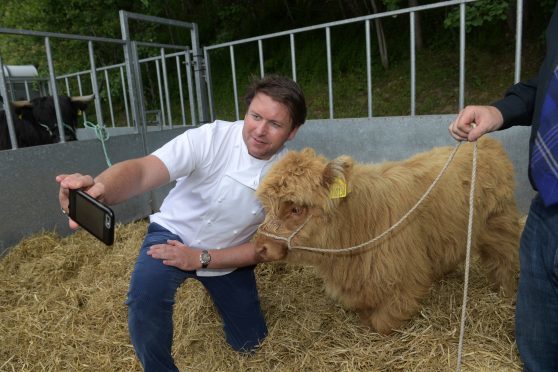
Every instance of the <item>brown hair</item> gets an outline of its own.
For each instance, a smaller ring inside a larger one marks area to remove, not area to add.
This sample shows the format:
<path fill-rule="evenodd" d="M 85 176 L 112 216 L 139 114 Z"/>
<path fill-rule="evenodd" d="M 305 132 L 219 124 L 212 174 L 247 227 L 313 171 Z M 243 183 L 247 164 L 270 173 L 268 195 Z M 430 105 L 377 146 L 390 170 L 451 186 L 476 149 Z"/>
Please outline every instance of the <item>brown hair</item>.
<path fill-rule="evenodd" d="M 305 98 L 301 88 L 296 82 L 289 78 L 281 75 L 271 74 L 259 79 L 254 79 L 245 96 L 245 101 L 248 107 L 252 100 L 258 93 L 262 93 L 268 96 L 274 100 L 284 105 L 288 108 L 293 126 L 293 129 L 302 125 L 305 121 L 307 113 Z"/>

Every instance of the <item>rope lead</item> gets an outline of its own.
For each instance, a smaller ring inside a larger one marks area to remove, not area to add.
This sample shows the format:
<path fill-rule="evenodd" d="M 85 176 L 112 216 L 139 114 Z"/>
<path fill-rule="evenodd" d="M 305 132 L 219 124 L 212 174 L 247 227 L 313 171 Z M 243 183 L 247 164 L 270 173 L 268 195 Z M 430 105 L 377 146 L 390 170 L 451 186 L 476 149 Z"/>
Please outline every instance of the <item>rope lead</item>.
<path fill-rule="evenodd" d="M 438 175 L 427 190 L 411 209 L 405 214 L 396 223 L 379 235 L 369 241 L 350 247 L 333 250 L 313 247 L 297 246 L 292 246 L 292 240 L 309 221 L 312 215 L 308 215 L 307 219 L 295 230 L 287 237 L 283 237 L 263 231 L 259 231 L 263 235 L 286 242 L 289 250 L 295 249 L 332 254 L 356 250 L 375 243 L 396 228 L 410 215 L 414 212 L 429 194 L 442 176 L 453 159 L 455 154 L 461 143 L 462 142 L 458 142 Z M 461 321 L 458 352 L 456 372 L 461 372 L 463 343 L 465 327 L 466 309 L 468 290 L 472 236 L 473 217 L 474 207 L 474 196 L 476 180 L 477 158 L 477 142 L 473 142 L 473 149 L 470 193 L 469 198 L 469 211 L 467 239 L 464 286 Z"/>
<path fill-rule="evenodd" d="M 471 182 L 469 200 L 469 215 L 468 224 L 467 241 L 466 254 L 464 284 L 463 299 L 461 319 L 460 333 L 458 351 L 456 372 L 461 372 L 461 365 L 463 345 L 464 333 L 465 329 L 466 309 L 468 289 L 470 262 L 472 239 L 473 214 L 474 212 L 474 197 L 476 181 L 477 157 L 477 142 L 474 142 L 473 147 L 473 154 L 471 176 Z"/>
<path fill-rule="evenodd" d="M 291 250 L 295 249 L 332 254 L 338 254 L 344 252 L 354 251 L 365 247 L 369 245 L 373 245 L 390 233 L 400 225 L 421 205 L 437 184 L 440 179 L 446 171 L 462 142 L 458 142 L 450 154 L 446 162 L 435 179 L 429 187 L 410 210 L 405 213 L 397 222 L 377 236 L 370 240 L 354 246 L 344 248 L 332 249 L 327 249 L 315 247 L 299 246 L 293 246 L 292 243 L 293 238 L 295 237 L 306 224 L 313 215 L 309 215 L 307 218 L 289 237 L 283 237 L 263 231 L 260 231 L 261 234 L 275 239 L 287 242 L 288 249 Z"/>
<path fill-rule="evenodd" d="M 112 164 L 109 158 L 106 147 L 105 143 L 109 138 L 109 134 L 105 126 L 88 121 L 84 121 L 84 126 L 86 127 L 94 130 L 96 137 L 101 141 L 106 163 L 109 168 Z"/>

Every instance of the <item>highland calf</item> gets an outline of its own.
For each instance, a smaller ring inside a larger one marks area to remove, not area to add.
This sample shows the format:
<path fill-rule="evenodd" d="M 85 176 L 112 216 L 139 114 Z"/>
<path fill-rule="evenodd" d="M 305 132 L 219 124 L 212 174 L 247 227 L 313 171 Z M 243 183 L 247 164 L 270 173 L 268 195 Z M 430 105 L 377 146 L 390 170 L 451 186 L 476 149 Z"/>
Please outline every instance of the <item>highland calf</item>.
<path fill-rule="evenodd" d="M 358 249 L 334 254 L 333 251 L 367 242 L 387 230 L 412 208 L 436 178 L 452 151 L 450 147 L 437 148 L 402 161 L 377 164 L 357 164 L 349 156 L 341 156 L 331 161 L 316 155 L 312 149 L 289 153 L 272 168 L 258 188 L 257 194 L 266 211 L 266 217 L 254 240 L 262 261 L 285 260 L 289 263 L 314 265 L 323 279 L 328 294 L 359 314 L 363 323 L 384 334 L 399 328 L 417 312 L 433 283 L 463 263 L 466 253 L 472 150 L 472 145 L 464 144 L 458 150 L 452 162 L 431 193 L 415 211 L 398 227 L 378 241 Z M 502 288 L 505 295 L 513 295 L 516 283 L 520 226 L 514 196 L 514 173 L 512 164 L 500 143 L 492 138 L 478 140 L 478 158 L 472 249 L 477 252 L 495 288 Z M 327 253 L 304 250 L 299 247 L 315 247 L 332 251 Z M 292 249 L 288 249 L 289 236 Z"/>

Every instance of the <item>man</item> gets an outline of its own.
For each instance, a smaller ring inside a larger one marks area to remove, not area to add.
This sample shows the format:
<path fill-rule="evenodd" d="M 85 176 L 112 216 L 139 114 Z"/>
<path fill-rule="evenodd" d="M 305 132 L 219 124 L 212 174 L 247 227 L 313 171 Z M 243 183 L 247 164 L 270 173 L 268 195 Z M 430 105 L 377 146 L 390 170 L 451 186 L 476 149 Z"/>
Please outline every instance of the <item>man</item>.
<path fill-rule="evenodd" d="M 521 240 L 520 253 L 520 276 L 516 307 L 516 339 L 521 357 L 526 371 L 558 371 L 558 110 L 558 3 L 556 5 L 547 30 L 547 53 L 536 79 L 514 85 L 506 92 L 506 97 L 490 106 L 467 106 L 449 126 L 450 134 L 458 140 L 475 141 L 485 133 L 510 127 L 514 125 L 531 125 L 529 178 L 533 187 L 538 193 L 532 202 Z"/>
<path fill-rule="evenodd" d="M 162 203 L 160 211 L 150 216 L 150 224 L 133 272 L 127 299 L 130 335 L 137 355 L 146 371 L 177 371 L 171 353 L 173 329 L 172 312 L 176 290 L 188 278 L 198 279 L 209 292 L 223 321 L 227 341 L 233 349 L 242 352 L 252 352 L 268 334 L 260 306 L 253 266 L 260 261 L 250 240 L 264 217 L 262 207 L 253 194 L 263 176 L 274 162 L 285 154 L 285 141 L 293 139 L 306 118 L 306 106 L 304 96 L 299 86 L 289 78 L 273 75 L 253 83 L 246 96 L 248 109 L 243 121 L 231 122 L 218 121 L 185 132 L 148 156 L 116 164 L 94 178 L 78 174 L 57 176 L 56 180 L 60 183 L 60 205 L 67 210 L 69 189 L 83 188 L 90 194 L 108 204 L 115 204 L 175 180 L 176 184 Z M 77 228 L 75 221 L 70 221 L 70 227 Z"/>

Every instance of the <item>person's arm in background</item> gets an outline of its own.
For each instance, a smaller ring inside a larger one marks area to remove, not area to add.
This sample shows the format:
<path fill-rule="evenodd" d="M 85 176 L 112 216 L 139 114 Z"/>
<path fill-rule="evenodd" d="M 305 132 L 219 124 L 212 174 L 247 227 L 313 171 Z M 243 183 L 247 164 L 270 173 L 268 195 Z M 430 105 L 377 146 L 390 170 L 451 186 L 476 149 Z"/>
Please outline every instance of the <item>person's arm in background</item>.
<path fill-rule="evenodd" d="M 467 106 L 459 113 L 457 117 L 449 126 L 450 133 L 456 140 L 463 141 L 475 141 L 486 133 L 504 129 L 517 125 L 531 125 L 534 108 L 537 89 L 537 80 L 534 79 L 527 82 L 513 85 L 506 93 L 504 98 L 490 105 L 482 106 Z"/>

